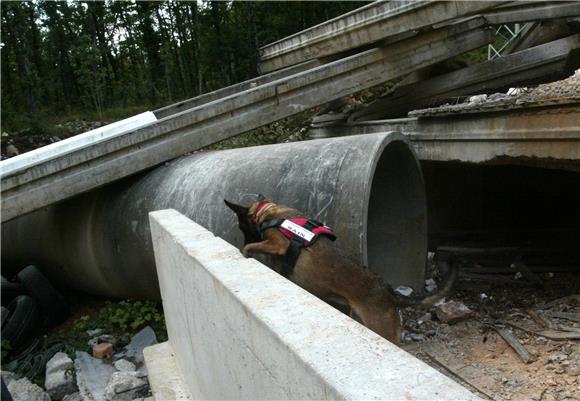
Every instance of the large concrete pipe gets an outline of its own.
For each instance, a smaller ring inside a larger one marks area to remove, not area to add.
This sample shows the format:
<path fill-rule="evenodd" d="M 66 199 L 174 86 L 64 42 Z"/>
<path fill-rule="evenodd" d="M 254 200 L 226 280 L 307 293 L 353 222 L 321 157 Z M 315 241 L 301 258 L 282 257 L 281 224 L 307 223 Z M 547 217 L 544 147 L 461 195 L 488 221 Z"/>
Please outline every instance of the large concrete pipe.
<path fill-rule="evenodd" d="M 338 235 L 337 243 L 354 257 L 394 285 L 405 284 L 422 288 L 426 255 L 426 210 L 423 178 L 418 162 L 405 137 L 396 132 L 218 151 L 201 152 L 175 160 L 139 176 L 125 180 L 4 224 L 2 228 L 2 267 L 39 263 L 53 277 L 68 285 L 93 293 L 116 297 L 158 297 L 158 288 L 148 222 L 148 211 L 174 208 L 238 247 L 243 243 L 234 214 L 223 203 L 224 198 L 239 203 L 250 203 L 259 192 L 280 203 L 290 205 L 332 226 Z"/>

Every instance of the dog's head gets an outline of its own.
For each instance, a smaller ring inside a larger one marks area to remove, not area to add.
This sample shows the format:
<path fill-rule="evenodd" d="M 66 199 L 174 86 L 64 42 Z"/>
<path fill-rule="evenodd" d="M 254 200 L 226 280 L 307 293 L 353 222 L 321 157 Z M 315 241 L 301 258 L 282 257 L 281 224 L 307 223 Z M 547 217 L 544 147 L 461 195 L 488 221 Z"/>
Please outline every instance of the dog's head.
<path fill-rule="evenodd" d="M 238 225 L 244 236 L 244 245 L 251 243 L 262 241 L 260 233 L 257 226 L 253 220 L 253 214 L 251 211 L 252 208 L 255 213 L 257 201 L 253 203 L 248 207 L 235 204 L 224 199 L 225 204 L 235 213 L 238 219 Z"/>

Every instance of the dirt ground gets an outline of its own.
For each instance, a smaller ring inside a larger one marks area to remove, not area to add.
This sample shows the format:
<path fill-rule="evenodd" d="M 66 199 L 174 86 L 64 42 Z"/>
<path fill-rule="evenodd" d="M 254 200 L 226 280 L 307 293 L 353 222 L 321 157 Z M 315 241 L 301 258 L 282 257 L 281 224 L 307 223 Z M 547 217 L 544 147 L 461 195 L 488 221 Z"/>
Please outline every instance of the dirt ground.
<path fill-rule="evenodd" d="M 408 308 L 404 312 L 404 339 L 402 348 L 469 388 L 485 399 L 500 400 L 580 400 L 580 294 L 580 266 L 529 267 L 524 277 L 510 262 L 514 255 L 496 259 L 492 264 L 499 267 L 491 267 L 474 260 L 461 261 L 460 275 L 454 293 L 447 299 L 461 302 L 471 310 L 473 314 L 454 324 L 446 324 L 438 320 L 435 313 Z M 513 335 L 529 354 L 527 364 L 497 332 L 502 329 Z M 437 276 L 437 265 L 436 260 L 431 267 Z"/>

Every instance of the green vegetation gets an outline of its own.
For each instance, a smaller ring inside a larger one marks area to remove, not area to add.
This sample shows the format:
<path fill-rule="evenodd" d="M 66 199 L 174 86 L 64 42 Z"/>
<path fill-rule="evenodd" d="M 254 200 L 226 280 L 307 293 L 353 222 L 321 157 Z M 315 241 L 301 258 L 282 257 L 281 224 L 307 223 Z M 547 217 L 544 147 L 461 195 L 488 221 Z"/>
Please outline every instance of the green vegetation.
<path fill-rule="evenodd" d="M 2 339 L 1 342 L 1 359 L 4 360 L 4 358 L 8 355 L 12 348 L 10 343 L 8 340 Z"/>
<path fill-rule="evenodd" d="M 102 329 L 104 334 L 109 334 L 118 338 L 123 336 L 130 337 L 149 324 L 155 332 L 160 342 L 168 340 L 161 304 L 153 301 L 127 300 L 116 302 L 106 302 L 103 306 L 92 312 L 81 316 L 71 325 L 67 326 L 49 333 L 44 342 L 48 344 L 62 340 L 65 344 L 65 351 L 73 358 L 76 350 L 89 351 L 87 343 L 90 337 L 86 332 L 89 330 Z"/>
<path fill-rule="evenodd" d="M 242 81 L 257 75 L 259 47 L 363 5 L 363 2 L 276 2 L 164 1 L 160 2 L 108 1 L 59 1 L 1 2 L 1 96 L 2 130 L 11 132 L 29 128 L 33 131 L 79 117 L 101 121 L 115 120 Z"/>

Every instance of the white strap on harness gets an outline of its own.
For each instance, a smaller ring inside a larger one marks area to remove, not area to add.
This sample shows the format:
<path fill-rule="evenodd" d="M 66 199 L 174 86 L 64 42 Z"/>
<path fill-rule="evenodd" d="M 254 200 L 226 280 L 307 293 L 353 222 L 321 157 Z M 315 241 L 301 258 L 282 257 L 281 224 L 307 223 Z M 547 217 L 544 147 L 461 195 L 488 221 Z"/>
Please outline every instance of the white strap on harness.
<path fill-rule="evenodd" d="M 311 242 L 315 235 L 314 233 L 297 224 L 292 222 L 288 220 L 284 220 L 280 227 L 285 229 L 305 240 Z"/>

